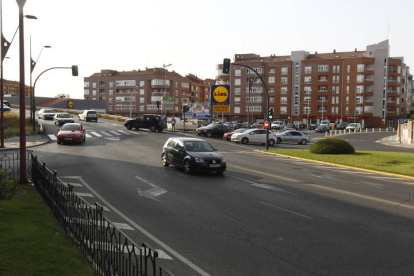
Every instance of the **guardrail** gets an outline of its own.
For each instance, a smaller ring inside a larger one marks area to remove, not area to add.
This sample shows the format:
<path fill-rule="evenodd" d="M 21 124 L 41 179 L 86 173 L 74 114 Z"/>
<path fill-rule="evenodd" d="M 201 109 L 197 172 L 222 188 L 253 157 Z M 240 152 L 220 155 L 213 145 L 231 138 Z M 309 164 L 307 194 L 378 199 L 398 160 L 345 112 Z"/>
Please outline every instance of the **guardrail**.
<path fill-rule="evenodd" d="M 15 149 L 6 152 L 2 152 L 1 156 L 0 157 L 0 162 L 1 170 L 5 171 L 6 175 L 5 174 L 6 179 L 19 179 L 20 173 L 20 149 Z M 32 151 L 31 150 L 27 150 L 26 159 L 26 171 L 27 175 L 31 175 L 31 156 Z"/>
<path fill-rule="evenodd" d="M 114 275 L 153 276 L 175 276 L 167 270 L 157 265 L 158 252 L 145 243 L 142 243 L 140 247 L 135 243 L 124 233 L 103 215 L 103 207 L 98 204 L 90 205 L 85 201 L 73 192 L 73 186 L 69 184 L 65 184 L 57 178 L 57 172 L 49 170 L 44 162 L 40 163 L 35 155 L 30 152 L 31 157 L 32 179 L 37 190 L 62 226 L 67 236 L 79 251 L 84 259 L 90 266 L 97 275 L 101 275 L 110 276 Z"/>

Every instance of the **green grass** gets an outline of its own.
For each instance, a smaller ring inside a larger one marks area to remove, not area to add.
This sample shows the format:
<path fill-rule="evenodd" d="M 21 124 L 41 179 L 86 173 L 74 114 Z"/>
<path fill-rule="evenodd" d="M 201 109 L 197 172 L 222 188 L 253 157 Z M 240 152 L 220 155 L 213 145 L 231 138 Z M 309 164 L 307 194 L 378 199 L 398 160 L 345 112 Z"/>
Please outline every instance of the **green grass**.
<path fill-rule="evenodd" d="M 20 116 L 16 114 L 10 112 L 4 115 L 4 134 L 5 138 L 20 136 Z M 32 123 L 30 122 L 30 118 L 26 118 L 26 128 L 25 126 L 26 135 L 37 134 L 39 130 L 39 127 L 37 123 L 35 123 L 35 132 L 31 131 L 33 130 Z"/>
<path fill-rule="evenodd" d="M 95 275 L 83 260 L 79 253 L 66 237 L 64 231 L 42 199 L 34 187 L 19 185 L 19 189 L 23 189 L 27 192 L 22 195 L 17 195 L 11 200 L 6 200 L 0 201 L 0 275 L 26 276 L 31 275 L 57 275 L 61 276 L 70 275 Z"/>
<path fill-rule="evenodd" d="M 353 154 L 337 154 L 333 155 L 325 154 L 314 154 L 307 150 L 273 149 L 265 152 L 281 154 L 289 156 L 297 157 L 343 165 L 364 169 L 410 176 L 414 176 L 414 154 L 410 153 L 382 152 L 359 151 Z"/>

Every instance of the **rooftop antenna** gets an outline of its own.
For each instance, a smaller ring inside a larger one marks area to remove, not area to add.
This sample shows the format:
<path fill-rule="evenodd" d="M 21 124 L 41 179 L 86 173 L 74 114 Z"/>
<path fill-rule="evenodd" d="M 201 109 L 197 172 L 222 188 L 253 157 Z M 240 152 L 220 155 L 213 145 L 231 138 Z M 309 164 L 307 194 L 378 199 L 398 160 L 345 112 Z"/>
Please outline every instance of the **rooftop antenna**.
<path fill-rule="evenodd" d="M 390 23 L 388 23 L 387 32 L 387 40 L 389 36 L 390 27 Z"/>

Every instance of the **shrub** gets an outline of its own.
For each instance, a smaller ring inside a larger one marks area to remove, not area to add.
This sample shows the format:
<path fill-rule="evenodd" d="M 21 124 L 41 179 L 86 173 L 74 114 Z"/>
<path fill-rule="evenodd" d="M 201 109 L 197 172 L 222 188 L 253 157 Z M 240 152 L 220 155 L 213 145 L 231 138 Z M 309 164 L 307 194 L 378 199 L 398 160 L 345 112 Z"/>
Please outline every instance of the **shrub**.
<path fill-rule="evenodd" d="M 310 149 L 311 154 L 312 153 L 319 154 L 351 154 L 355 153 L 355 150 L 353 146 L 348 142 L 342 139 L 336 138 L 327 138 L 318 141 L 314 144 L 312 146 Z"/>
<path fill-rule="evenodd" d="M 0 166 L 0 201 L 3 200 L 9 200 L 13 198 L 17 191 L 17 180 L 7 180 L 5 179 L 6 173 Z"/>

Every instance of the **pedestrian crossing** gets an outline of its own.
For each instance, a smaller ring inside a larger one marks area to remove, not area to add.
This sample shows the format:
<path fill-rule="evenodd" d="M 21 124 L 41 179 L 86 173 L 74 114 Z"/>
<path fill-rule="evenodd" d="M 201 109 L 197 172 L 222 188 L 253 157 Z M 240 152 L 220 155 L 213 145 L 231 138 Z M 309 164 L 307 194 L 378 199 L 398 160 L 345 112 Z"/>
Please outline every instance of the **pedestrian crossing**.
<path fill-rule="evenodd" d="M 145 135 L 148 133 L 146 132 L 131 131 L 123 130 L 88 130 L 86 134 L 86 138 L 106 138 L 117 137 L 126 136 L 141 135 Z M 48 136 L 52 141 L 56 141 L 57 139 L 56 135 L 54 134 L 49 134 Z"/>

